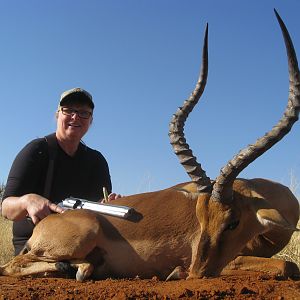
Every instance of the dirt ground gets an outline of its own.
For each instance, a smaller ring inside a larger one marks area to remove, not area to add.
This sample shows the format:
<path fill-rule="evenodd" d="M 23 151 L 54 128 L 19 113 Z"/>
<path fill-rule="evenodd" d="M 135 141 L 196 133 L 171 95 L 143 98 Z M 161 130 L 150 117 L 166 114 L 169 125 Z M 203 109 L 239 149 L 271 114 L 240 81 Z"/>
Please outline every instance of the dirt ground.
<path fill-rule="evenodd" d="M 155 278 L 148 280 L 135 279 L 127 280 L 116 280 L 110 279 L 99 281 L 88 281 L 80 283 L 72 279 L 50 278 L 16 278 L 4 276 L 0 277 L 0 300 L 9 299 L 58 299 L 62 300 L 69 299 L 279 299 L 300 299 L 300 279 L 286 279 L 275 277 L 260 273 L 241 271 L 235 271 L 217 278 L 203 279 L 184 280 L 168 282 L 159 281 Z"/>

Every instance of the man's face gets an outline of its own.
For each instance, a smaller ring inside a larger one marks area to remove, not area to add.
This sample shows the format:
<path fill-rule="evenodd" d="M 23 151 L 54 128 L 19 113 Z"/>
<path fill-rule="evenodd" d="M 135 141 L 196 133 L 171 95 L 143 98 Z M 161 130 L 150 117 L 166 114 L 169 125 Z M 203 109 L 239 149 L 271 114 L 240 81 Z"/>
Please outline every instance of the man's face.
<path fill-rule="evenodd" d="M 57 115 L 57 134 L 64 139 L 68 139 L 69 140 L 74 139 L 74 141 L 80 141 L 85 134 L 88 130 L 92 120 L 92 115 L 93 111 L 88 105 L 76 104 L 68 104 L 59 108 Z"/>

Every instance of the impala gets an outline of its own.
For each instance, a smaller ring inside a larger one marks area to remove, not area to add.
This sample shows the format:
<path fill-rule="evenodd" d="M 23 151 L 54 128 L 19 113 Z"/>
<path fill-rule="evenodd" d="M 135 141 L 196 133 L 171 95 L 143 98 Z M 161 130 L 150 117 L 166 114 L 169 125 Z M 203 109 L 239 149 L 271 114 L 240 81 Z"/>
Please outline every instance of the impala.
<path fill-rule="evenodd" d="M 169 131 L 170 140 L 176 154 L 192 181 L 188 183 L 183 183 L 164 190 L 129 196 L 118 199 L 113 203 L 133 207 L 136 213 L 127 220 L 107 216 L 85 209 L 68 211 L 62 214 L 49 215 L 36 226 L 23 252 L 1 267 L 0 274 L 15 276 L 60 272 L 69 265 L 76 268 L 76 279 L 81 281 L 91 276 L 98 279 L 110 277 L 122 278 L 131 277 L 149 278 L 156 276 L 162 279 L 179 278 L 199 278 L 205 276 L 218 276 L 225 267 L 250 269 L 261 264 L 274 268 L 279 265 L 277 260 L 269 258 L 283 248 L 289 241 L 299 218 L 299 203 L 290 190 L 281 184 L 264 179 L 237 179 L 238 174 L 254 160 L 265 152 L 286 135 L 298 118 L 300 106 L 300 78 L 296 55 L 288 32 L 281 18 L 275 11 L 287 49 L 290 82 L 288 103 L 282 119 L 267 133 L 253 144 L 242 150 L 221 169 L 220 174 L 214 181 L 210 179 L 197 161 L 185 140 L 183 129 L 185 121 L 203 93 L 206 84 L 208 69 L 208 26 L 205 33 L 200 76 L 193 93 L 176 112 L 171 121 Z"/>

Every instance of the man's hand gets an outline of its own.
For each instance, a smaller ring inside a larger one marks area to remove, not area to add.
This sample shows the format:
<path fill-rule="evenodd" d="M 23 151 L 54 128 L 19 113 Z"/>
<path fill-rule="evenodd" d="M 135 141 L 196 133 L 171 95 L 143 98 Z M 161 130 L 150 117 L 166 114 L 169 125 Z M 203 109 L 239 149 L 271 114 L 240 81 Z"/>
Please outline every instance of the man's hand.
<path fill-rule="evenodd" d="M 108 202 L 122 197 L 120 194 L 112 193 L 108 195 L 107 200 L 105 198 L 101 200 L 101 203 L 106 203 Z"/>
<path fill-rule="evenodd" d="M 27 216 L 31 218 L 33 223 L 36 224 L 41 220 L 53 212 L 57 213 L 61 213 L 64 212 L 64 209 L 57 205 L 51 202 L 47 199 L 39 195 L 35 194 L 26 194 L 19 199 L 23 202 L 24 208 L 27 212 Z"/>
<path fill-rule="evenodd" d="M 110 195 L 109 193 L 108 199 L 109 201 L 117 199 L 122 197 L 120 194 L 112 193 Z"/>

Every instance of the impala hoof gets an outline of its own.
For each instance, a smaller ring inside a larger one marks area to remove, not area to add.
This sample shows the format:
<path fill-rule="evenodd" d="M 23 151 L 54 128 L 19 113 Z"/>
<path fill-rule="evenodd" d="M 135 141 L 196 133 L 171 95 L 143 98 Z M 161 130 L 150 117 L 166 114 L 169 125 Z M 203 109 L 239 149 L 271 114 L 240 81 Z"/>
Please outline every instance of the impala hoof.
<path fill-rule="evenodd" d="M 184 267 L 178 266 L 177 266 L 166 279 L 165 281 L 176 280 L 185 279 L 187 276 L 187 272 L 182 268 Z"/>
<path fill-rule="evenodd" d="M 84 263 L 79 265 L 76 275 L 76 280 L 80 282 L 82 282 L 89 277 L 90 277 L 94 269 L 93 265 L 89 263 Z"/>

